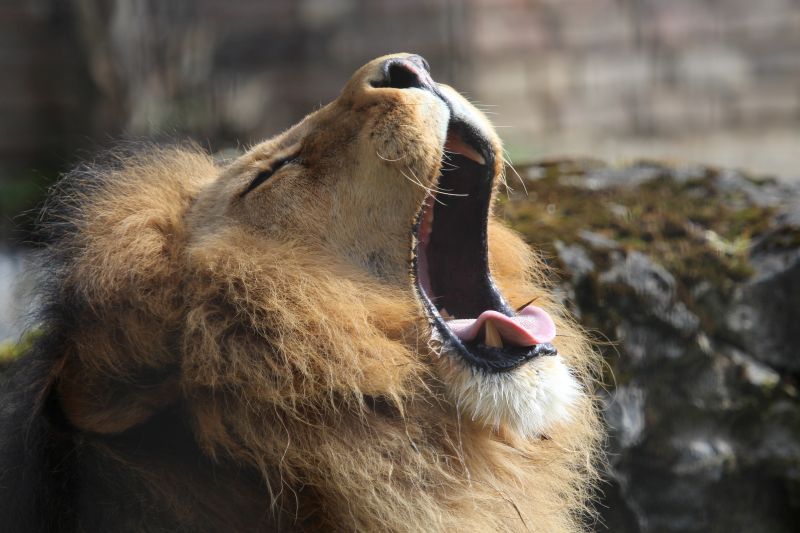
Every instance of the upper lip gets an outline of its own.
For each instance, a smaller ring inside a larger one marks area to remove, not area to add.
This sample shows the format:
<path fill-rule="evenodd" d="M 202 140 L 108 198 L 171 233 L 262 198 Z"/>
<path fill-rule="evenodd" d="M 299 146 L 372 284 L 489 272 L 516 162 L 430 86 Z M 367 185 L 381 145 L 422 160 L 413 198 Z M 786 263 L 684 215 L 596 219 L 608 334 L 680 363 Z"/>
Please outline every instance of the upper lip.
<path fill-rule="evenodd" d="M 509 317 L 517 316 L 515 312 L 498 290 L 489 271 L 488 256 L 488 217 L 492 195 L 496 157 L 491 145 L 471 120 L 453 112 L 453 104 L 436 89 L 437 96 L 446 102 L 451 112 L 440 175 L 430 195 L 420 209 L 413 227 L 414 241 L 412 259 L 412 269 L 417 292 L 435 329 L 445 345 L 455 351 L 470 365 L 488 372 L 503 372 L 511 370 L 538 356 L 555 354 L 555 349 L 548 343 L 525 346 L 490 347 L 485 344 L 482 335 L 469 342 L 459 338 L 446 323 L 443 313 L 456 318 L 476 318 L 485 310 L 492 310 Z"/>

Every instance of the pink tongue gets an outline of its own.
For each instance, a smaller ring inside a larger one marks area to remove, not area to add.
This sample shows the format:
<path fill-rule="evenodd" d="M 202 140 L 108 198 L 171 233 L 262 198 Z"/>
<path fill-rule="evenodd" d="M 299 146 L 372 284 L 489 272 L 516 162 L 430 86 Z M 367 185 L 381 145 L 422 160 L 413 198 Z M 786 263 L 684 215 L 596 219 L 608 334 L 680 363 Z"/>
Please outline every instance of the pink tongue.
<path fill-rule="evenodd" d="M 490 310 L 485 311 L 476 319 L 453 319 L 446 322 L 456 336 L 465 341 L 471 341 L 478 335 L 485 321 L 491 320 L 499 333 L 504 344 L 516 346 L 530 346 L 552 342 L 556 332 L 554 322 L 546 311 L 530 304 L 516 316 L 510 317 L 496 311 Z"/>

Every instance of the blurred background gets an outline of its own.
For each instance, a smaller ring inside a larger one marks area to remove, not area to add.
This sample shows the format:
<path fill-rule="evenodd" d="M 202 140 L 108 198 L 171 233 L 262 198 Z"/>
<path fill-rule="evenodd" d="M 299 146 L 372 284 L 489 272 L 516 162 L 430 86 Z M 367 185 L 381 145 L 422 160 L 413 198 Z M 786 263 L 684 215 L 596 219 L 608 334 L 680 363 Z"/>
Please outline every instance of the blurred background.
<path fill-rule="evenodd" d="M 352 72 L 367 60 L 390 52 L 416 52 L 428 58 L 435 79 L 453 85 L 485 110 L 497 127 L 515 164 L 564 156 L 593 158 L 617 164 L 641 158 L 666 161 L 685 168 L 698 164 L 746 170 L 762 182 L 789 184 L 800 182 L 800 0 L 77 0 L 0 0 L 0 342 L 20 335 L 27 303 L 15 283 L 23 277 L 34 212 L 48 186 L 66 169 L 120 137 L 165 140 L 192 138 L 213 152 L 249 145 L 283 130 L 320 105 L 333 99 Z M 750 479 L 740 471 L 725 479 L 730 457 L 740 457 L 717 433 L 713 438 L 688 441 L 689 464 L 679 455 L 649 482 L 667 487 L 673 475 L 690 475 L 663 497 L 656 490 L 637 500 L 635 477 L 620 466 L 601 506 L 607 523 L 616 531 L 717 531 L 701 496 L 688 518 L 681 513 L 694 486 L 710 486 L 722 502 L 732 486 Z M 733 516 L 737 507 L 758 506 L 780 519 L 763 531 L 779 530 L 800 506 L 797 480 L 800 475 L 800 439 L 795 428 L 775 423 L 783 431 L 772 454 L 792 459 L 775 467 L 793 475 L 791 485 L 769 482 L 765 490 L 742 492 L 716 513 Z M 641 387 L 620 388 L 608 416 L 626 431 L 612 443 L 622 458 L 647 467 L 658 454 L 644 449 L 642 433 L 654 413 Z M 737 369 L 746 368 L 773 383 L 794 383 L 800 372 L 795 363 L 754 367 L 724 356 Z M 779 207 L 757 202 L 765 220 Z M 781 409 L 788 395 L 761 400 Z M 617 177 L 635 181 L 643 175 L 637 170 Z M 783 188 L 768 193 L 781 198 Z M 695 179 L 713 179 L 702 172 Z"/>
<path fill-rule="evenodd" d="M 435 79 L 452 84 L 490 113 L 515 162 L 556 155 L 585 155 L 613 161 L 645 157 L 720 165 L 790 178 L 800 175 L 800 5 L 798 0 L 315 0 L 0 0 L 0 230 L 6 239 L 16 225 L 13 216 L 38 202 L 43 187 L 78 159 L 117 136 L 190 137 L 215 150 L 252 143 L 285 129 L 317 106 L 334 98 L 353 70 L 372 57 L 399 51 L 419 52 L 430 61 Z"/>

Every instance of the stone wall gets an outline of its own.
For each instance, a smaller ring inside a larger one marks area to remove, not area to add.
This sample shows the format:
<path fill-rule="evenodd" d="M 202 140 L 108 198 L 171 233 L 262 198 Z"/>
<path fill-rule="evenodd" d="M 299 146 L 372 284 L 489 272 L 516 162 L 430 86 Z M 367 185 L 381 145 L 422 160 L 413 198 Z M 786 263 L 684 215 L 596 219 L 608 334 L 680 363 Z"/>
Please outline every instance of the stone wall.
<path fill-rule="evenodd" d="M 605 157 L 646 155 L 738 166 L 787 175 L 800 175 L 800 154 L 793 148 L 800 140 L 800 2 L 793 0 L 748 1 L 676 0 L 665 2 L 641 0 L 550 0 L 535 2 L 511 0 L 474 0 L 470 13 L 473 31 L 471 63 L 475 95 L 480 101 L 496 105 L 496 121 L 511 127 L 504 136 L 520 154 L 575 153 Z"/>
<path fill-rule="evenodd" d="M 790 147 L 800 131 L 800 2 L 796 0 L 670 0 L 439 0 L 272 0 L 211 0 L 158 2 L 154 0 L 0 0 L 0 68 L 5 73 L 0 84 L 0 168 L 26 169 L 50 158 L 62 166 L 73 159 L 73 151 L 122 134 L 190 136 L 207 141 L 215 149 L 235 143 L 248 143 L 285 128 L 314 107 L 334 97 L 351 72 L 365 60 L 391 51 L 415 51 L 427 57 L 437 79 L 454 84 L 487 108 L 501 128 L 512 155 L 519 159 L 561 152 L 608 157 L 619 155 L 668 155 L 724 164 L 749 165 L 760 171 L 794 174 L 800 158 Z"/>
<path fill-rule="evenodd" d="M 498 104 L 512 116 L 523 118 L 518 126 L 539 134 L 564 129 L 591 129 L 614 134 L 637 135 L 678 135 L 688 130 L 708 130 L 765 124 L 797 125 L 800 118 L 800 3 L 789 0 L 770 0 L 755 2 L 744 0 L 715 1 L 675 0 L 669 2 L 596 0 L 543 1 L 534 3 L 521 1 L 475 0 L 472 16 L 476 92 L 481 99 Z"/>

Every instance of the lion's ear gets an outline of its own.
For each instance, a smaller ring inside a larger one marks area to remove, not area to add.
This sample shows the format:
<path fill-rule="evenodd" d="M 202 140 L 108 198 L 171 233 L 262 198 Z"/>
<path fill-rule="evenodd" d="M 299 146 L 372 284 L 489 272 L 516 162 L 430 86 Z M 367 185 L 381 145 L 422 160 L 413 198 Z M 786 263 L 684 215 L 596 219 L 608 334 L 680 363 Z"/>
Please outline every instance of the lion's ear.
<path fill-rule="evenodd" d="M 173 401 L 177 393 L 177 373 L 180 366 L 179 333 L 185 306 L 186 278 L 182 260 L 187 238 L 186 213 L 201 188 L 218 174 L 216 167 L 207 155 L 192 149 L 152 149 L 125 156 L 115 155 L 111 166 L 84 167 L 67 176 L 55 190 L 44 212 L 46 236 L 50 242 L 43 272 L 48 279 L 48 292 L 42 300 L 50 304 L 44 318 L 45 328 L 58 338 L 58 356 L 64 359 L 55 390 L 65 415 L 74 425 L 91 431 L 105 433 L 118 432 L 145 421 L 152 414 Z"/>

